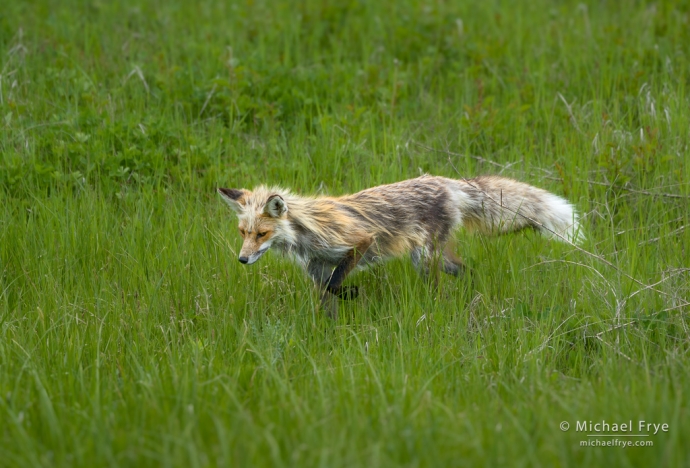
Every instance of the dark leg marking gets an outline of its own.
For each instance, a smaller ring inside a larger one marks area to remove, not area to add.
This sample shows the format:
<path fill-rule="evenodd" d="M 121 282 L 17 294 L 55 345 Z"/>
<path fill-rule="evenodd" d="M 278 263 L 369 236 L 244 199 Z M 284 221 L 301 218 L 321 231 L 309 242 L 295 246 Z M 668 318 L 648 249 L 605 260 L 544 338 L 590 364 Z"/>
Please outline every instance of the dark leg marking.
<path fill-rule="evenodd" d="M 457 277 L 464 272 L 466 268 L 461 259 L 454 255 L 450 246 L 446 246 L 442 251 L 436 246 L 428 246 L 426 247 L 417 247 L 411 253 L 411 258 L 414 265 L 418 272 L 424 279 L 433 283 L 438 282 L 437 272 L 442 271 L 447 274 Z"/>
<path fill-rule="evenodd" d="M 307 267 L 308 274 L 319 287 L 326 288 L 330 281 L 335 267 L 329 264 L 312 260 Z M 329 292 L 341 299 L 346 300 L 352 300 L 358 297 L 358 286 L 340 286 L 339 288 L 335 288 Z"/>
<path fill-rule="evenodd" d="M 443 262 L 442 267 L 444 272 L 450 275 L 454 276 L 458 276 L 465 271 L 466 268 L 462 260 L 455 256 L 449 247 L 446 247 L 443 252 Z"/>
<path fill-rule="evenodd" d="M 373 242 L 373 238 L 369 237 L 356 245 L 355 248 L 348 252 L 344 258 L 339 263 L 333 271 L 326 287 L 326 290 L 332 294 L 338 296 L 343 293 L 342 283 L 347 276 L 357 265 Z M 357 293 L 356 292 L 354 297 L 350 292 L 352 288 L 345 288 L 348 298 L 355 298 Z"/>

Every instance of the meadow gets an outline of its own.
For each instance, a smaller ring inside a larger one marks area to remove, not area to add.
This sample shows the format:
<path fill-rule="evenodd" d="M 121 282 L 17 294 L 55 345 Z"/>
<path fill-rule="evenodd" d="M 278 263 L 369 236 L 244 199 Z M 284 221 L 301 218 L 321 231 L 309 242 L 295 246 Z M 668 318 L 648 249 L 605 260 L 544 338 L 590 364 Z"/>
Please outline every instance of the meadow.
<path fill-rule="evenodd" d="M 687 1 L 378 1 L 94 1 L 4 0 L 0 12 L 0 466 L 370 466 L 688 466 L 690 374 L 690 162 L 690 6 Z M 250 267 L 239 265 L 237 222 L 215 188 L 278 184 L 304 194 L 343 194 L 424 174 L 459 177 L 501 173 L 565 196 L 578 207 L 587 239 L 579 248 L 526 232 L 495 238 L 457 232 L 458 251 L 473 272 L 462 278 L 442 278 L 438 289 L 429 288 L 405 258 L 351 276 L 345 284 L 360 285 L 360 298 L 342 303 L 336 321 L 321 313 L 315 287 L 289 259 L 270 253 Z M 633 423 L 633 430 L 606 438 L 576 426 L 580 422 Z M 652 441 L 652 447 L 582 447 L 594 440 Z M 668 430 L 642 437 L 639 421 L 668 425 Z"/>

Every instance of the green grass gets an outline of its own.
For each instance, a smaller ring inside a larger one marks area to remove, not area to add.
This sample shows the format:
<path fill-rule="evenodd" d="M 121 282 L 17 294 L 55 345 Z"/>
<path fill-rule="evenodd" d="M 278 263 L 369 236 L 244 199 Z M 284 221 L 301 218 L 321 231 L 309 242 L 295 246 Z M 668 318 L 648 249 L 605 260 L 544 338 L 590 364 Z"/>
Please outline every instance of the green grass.
<path fill-rule="evenodd" d="M 105 2 L 7 0 L 0 14 L 0 466 L 682 466 L 688 463 L 690 370 L 689 264 L 690 237 L 688 135 L 690 124 L 690 7 L 687 2 L 431 2 L 393 1 Z M 275 254 L 249 268 L 236 262 L 240 241 L 234 217 L 215 193 L 216 186 L 249 187 L 259 183 L 281 184 L 302 193 L 340 194 L 416 176 L 422 172 L 461 178 L 499 172 L 567 196 L 584 215 L 585 248 L 616 266 L 528 232 L 493 239 L 458 234 L 459 252 L 474 271 L 470 279 L 443 278 L 437 291 L 429 290 L 404 258 L 347 279 L 364 290 L 359 300 L 342 304 L 336 322 L 318 312 L 318 294 L 297 266 Z M 575 430 L 576 421 L 668 423 L 668 432 L 649 437 L 654 447 L 579 447 L 586 434 Z"/>

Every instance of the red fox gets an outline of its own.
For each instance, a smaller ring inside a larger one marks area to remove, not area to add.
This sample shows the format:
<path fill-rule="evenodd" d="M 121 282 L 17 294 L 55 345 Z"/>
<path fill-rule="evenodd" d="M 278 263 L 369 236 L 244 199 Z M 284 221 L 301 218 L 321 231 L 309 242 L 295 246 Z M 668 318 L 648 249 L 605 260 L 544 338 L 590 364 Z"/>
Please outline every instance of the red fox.
<path fill-rule="evenodd" d="M 583 239 L 574 207 L 563 198 L 533 186 L 504 177 L 484 176 L 461 180 L 425 175 L 414 179 L 370 188 L 351 195 L 336 197 L 302 197 L 282 188 L 260 186 L 254 190 L 218 188 L 222 198 L 238 215 L 240 233 L 244 240 L 239 256 L 241 264 L 253 264 L 269 249 L 279 250 L 294 257 L 323 291 L 322 302 L 326 303 L 332 295 L 351 300 L 357 295 L 356 287 L 344 288 L 342 284 L 347 275 L 357 267 L 365 267 L 408 252 L 417 270 L 427 278 L 432 271 L 441 271 L 456 276 L 464 270 L 464 265 L 446 246 L 454 230 L 461 226 L 468 230 L 496 234 L 532 228 L 547 236 L 577 242 Z"/>

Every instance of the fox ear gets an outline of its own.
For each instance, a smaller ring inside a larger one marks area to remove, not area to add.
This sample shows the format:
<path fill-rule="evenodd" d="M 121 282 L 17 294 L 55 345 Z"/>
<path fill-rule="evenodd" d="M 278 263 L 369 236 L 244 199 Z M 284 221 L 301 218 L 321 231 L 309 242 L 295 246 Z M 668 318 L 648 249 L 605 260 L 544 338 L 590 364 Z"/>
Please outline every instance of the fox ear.
<path fill-rule="evenodd" d="M 271 217 L 277 218 L 285 214 L 288 210 L 287 205 L 281 196 L 276 194 L 269 197 L 265 205 L 263 212 Z"/>
<path fill-rule="evenodd" d="M 243 211 L 245 203 L 245 199 L 247 192 L 243 190 L 223 188 L 218 188 L 218 192 L 222 197 L 225 202 L 236 212 L 240 212 Z"/>

